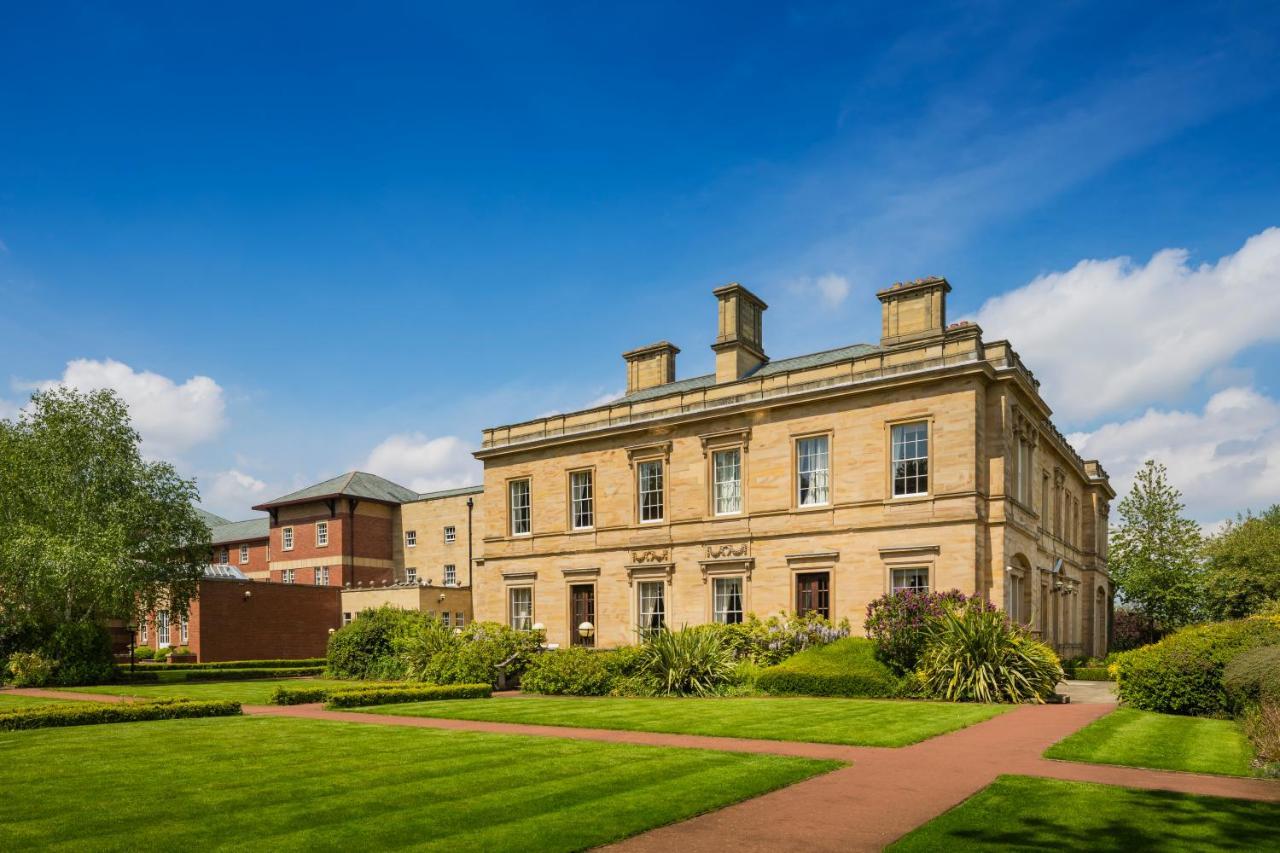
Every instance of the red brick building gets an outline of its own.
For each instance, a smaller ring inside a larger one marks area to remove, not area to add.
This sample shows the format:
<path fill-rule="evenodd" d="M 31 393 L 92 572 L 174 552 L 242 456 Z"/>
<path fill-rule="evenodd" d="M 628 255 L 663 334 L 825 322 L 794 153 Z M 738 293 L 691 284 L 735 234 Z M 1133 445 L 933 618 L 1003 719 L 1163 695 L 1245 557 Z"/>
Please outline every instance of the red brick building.
<path fill-rule="evenodd" d="M 210 528 L 212 549 L 211 560 L 213 564 L 234 566 L 248 577 L 257 580 L 268 580 L 270 555 L 269 540 L 269 521 L 266 516 L 233 522 L 200 510 Z"/>

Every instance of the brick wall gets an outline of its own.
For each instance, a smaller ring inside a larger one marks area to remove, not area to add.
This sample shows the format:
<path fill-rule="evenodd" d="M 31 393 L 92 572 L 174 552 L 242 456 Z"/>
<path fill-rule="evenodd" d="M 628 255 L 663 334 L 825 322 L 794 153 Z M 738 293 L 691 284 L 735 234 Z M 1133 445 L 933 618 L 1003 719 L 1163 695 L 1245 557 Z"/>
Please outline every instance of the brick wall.
<path fill-rule="evenodd" d="M 251 577 L 260 576 L 264 577 L 268 569 L 268 540 L 264 539 L 229 542 L 224 544 L 215 545 L 213 549 L 213 562 L 227 562 Z M 248 545 L 248 562 L 241 562 L 240 551 L 242 545 Z M 223 556 L 224 548 L 226 553 L 225 561 Z"/>
<path fill-rule="evenodd" d="M 254 582 L 209 580 L 201 583 L 199 598 L 192 612 L 190 645 L 201 661 L 323 657 L 326 652 L 329 629 L 341 626 L 341 593 L 337 586 L 286 585 Z"/>

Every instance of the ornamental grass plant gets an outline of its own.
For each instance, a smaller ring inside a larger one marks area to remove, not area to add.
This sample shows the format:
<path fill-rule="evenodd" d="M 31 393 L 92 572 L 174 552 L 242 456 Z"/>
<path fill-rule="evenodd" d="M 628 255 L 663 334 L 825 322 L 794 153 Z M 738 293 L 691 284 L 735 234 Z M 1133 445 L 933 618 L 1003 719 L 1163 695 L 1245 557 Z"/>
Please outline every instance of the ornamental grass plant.
<path fill-rule="evenodd" d="M 1022 629 L 1010 624 L 1003 613 L 982 607 L 950 606 L 929 621 L 928 640 L 917 671 L 922 687 L 932 697 L 952 701 L 998 703 L 1042 702 L 1053 693 L 1064 672 L 1052 648 L 1027 635 Z"/>

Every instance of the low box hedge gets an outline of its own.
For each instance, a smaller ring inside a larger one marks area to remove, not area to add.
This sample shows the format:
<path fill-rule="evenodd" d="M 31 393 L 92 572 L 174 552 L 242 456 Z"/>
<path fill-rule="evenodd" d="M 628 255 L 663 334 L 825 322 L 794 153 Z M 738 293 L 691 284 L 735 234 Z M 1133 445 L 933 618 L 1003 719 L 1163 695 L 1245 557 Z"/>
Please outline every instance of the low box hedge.
<path fill-rule="evenodd" d="M 208 717 L 234 716 L 242 714 L 240 703 L 231 701 L 196 701 L 181 699 L 170 699 L 150 702 L 90 703 L 72 703 L 16 710 L 0 714 L 0 731 L 8 731 L 127 722 Z"/>
<path fill-rule="evenodd" d="M 152 667 L 131 671 L 124 669 L 118 672 L 117 680 L 123 683 L 173 683 L 191 681 L 269 679 L 313 676 L 323 674 L 324 666 L 306 666 L 285 668 L 213 669 L 164 670 L 158 667 Z"/>
<path fill-rule="evenodd" d="M 326 658 L 307 658 L 305 659 L 287 659 L 224 661 L 193 663 L 162 663 L 147 665 L 146 670 L 170 671 L 177 670 L 272 669 L 287 669 L 317 667 L 325 667 Z"/>
<path fill-rule="evenodd" d="M 325 707 L 329 709 L 349 708 L 400 703 L 456 699 L 489 698 L 493 692 L 490 684 L 458 684 L 454 685 L 428 685 L 409 687 L 387 687 L 350 690 L 335 690 L 329 694 Z"/>
<path fill-rule="evenodd" d="M 273 705 L 287 706 L 322 702 L 327 699 L 332 689 L 324 687 L 293 687 L 277 686 L 270 695 L 269 703 Z"/>
<path fill-rule="evenodd" d="M 860 638 L 847 638 L 825 645 L 811 648 L 760 672 L 755 684 L 759 690 L 774 695 L 883 698 L 902 696 L 907 692 L 907 680 L 898 677 L 884 664 L 875 657 L 875 645 L 871 640 Z"/>
<path fill-rule="evenodd" d="M 1076 666 L 1070 677 L 1075 680 L 1094 681 L 1115 681 L 1107 667 L 1094 667 Z"/>

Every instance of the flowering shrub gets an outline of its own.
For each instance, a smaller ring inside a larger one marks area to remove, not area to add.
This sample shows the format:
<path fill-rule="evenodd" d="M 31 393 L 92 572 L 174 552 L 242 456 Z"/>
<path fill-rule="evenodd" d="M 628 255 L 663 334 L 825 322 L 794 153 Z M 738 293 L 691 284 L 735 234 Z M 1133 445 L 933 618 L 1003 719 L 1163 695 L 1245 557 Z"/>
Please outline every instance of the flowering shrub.
<path fill-rule="evenodd" d="M 944 592 L 927 592 L 903 591 L 884 595 L 868 604 L 864 626 L 868 636 L 875 642 L 878 658 L 900 674 L 914 671 L 928 643 L 929 624 L 941 616 L 947 604 L 956 604 L 979 610 L 996 610 L 993 605 L 978 597 L 969 598 L 956 589 Z"/>
<path fill-rule="evenodd" d="M 8 667 L 14 683 L 20 687 L 42 687 L 47 685 L 51 682 L 57 663 L 36 652 L 15 652 L 9 657 Z"/>
<path fill-rule="evenodd" d="M 1150 620 L 1143 615 L 1127 609 L 1120 608 L 1114 611 L 1112 622 L 1112 637 L 1111 650 L 1117 652 L 1131 650 L 1156 641 L 1160 638 L 1160 634 Z"/>
<path fill-rule="evenodd" d="M 802 615 L 779 614 L 763 621 L 754 614 L 748 614 L 743 623 L 713 626 L 723 634 L 723 642 L 737 660 L 747 660 L 762 667 L 776 664 L 806 649 L 831 643 L 850 636 L 850 628 L 847 619 L 836 623 L 813 613 Z"/>

